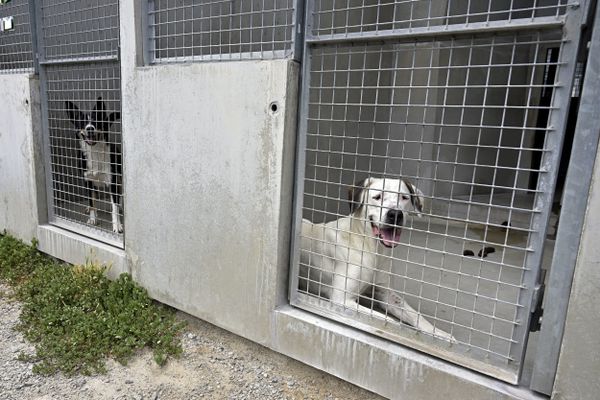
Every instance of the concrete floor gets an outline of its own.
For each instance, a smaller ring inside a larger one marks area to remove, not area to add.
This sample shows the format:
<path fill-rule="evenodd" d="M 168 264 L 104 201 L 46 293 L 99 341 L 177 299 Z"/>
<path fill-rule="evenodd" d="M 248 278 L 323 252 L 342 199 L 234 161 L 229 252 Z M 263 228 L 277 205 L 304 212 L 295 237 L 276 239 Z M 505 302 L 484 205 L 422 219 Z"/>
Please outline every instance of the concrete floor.
<path fill-rule="evenodd" d="M 480 242 L 483 230 L 470 228 L 463 223 L 449 223 L 436 218 L 424 218 L 412 221 L 411 228 L 401 236 L 403 244 L 392 250 L 389 269 L 392 278 L 390 286 L 404 294 L 405 299 L 442 329 L 453 334 L 458 341 L 472 348 L 470 352 L 474 358 L 493 358 L 501 364 L 509 354 L 514 326 L 513 321 L 517 320 L 517 313 L 526 253 L 527 235 L 519 232 L 514 234 L 491 230 L 495 235 L 488 234 L 485 244 Z M 554 241 L 546 240 L 543 267 L 549 268 L 554 245 Z M 484 258 L 476 256 L 485 247 L 493 247 L 495 251 Z M 471 250 L 475 256 L 462 256 L 464 250 Z M 499 244 L 500 240 L 509 246 Z"/>

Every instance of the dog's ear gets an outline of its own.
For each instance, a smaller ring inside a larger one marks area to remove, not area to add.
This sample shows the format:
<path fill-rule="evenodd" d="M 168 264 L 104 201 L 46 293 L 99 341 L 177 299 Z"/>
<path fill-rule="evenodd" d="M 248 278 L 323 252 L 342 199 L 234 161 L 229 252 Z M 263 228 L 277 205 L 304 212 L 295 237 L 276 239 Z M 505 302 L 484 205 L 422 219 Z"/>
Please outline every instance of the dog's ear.
<path fill-rule="evenodd" d="M 420 217 L 422 216 L 424 200 L 424 193 L 408 180 L 404 179 L 404 182 L 409 190 L 411 199 L 411 203 L 418 216 Z"/>
<path fill-rule="evenodd" d="M 97 123 L 100 122 L 104 122 L 108 120 L 108 118 L 106 114 L 106 107 L 104 102 L 101 96 L 97 98 L 97 99 L 93 109 L 92 110 L 92 120 Z"/>
<path fill-rule="evenodd" d="M 369 177 L 356 183 L 348 189 L 348 199 L 350 207 L 350 212 L 354 213 L 360 209 L 364 204 L 364 192 L 366 188 L 370 186 L 372 182 L 372 178 Z"/>
<path fill-rule="evenodd" d="M 65 102 L 66 107 L 66 111 L 70 122 L 71 122 L 74 127 L 80 130 L 86 126 L 87 122 L 85 114 L 81 112 L 75 104 L 70 101 Z"/>
<path fill-rule="evenodd" d="M 120 120 L 121 116 L 120 112 L 114 112 L 109 115 L 108 120 L 109 124 L 111 124 L 118 120 Z"/>

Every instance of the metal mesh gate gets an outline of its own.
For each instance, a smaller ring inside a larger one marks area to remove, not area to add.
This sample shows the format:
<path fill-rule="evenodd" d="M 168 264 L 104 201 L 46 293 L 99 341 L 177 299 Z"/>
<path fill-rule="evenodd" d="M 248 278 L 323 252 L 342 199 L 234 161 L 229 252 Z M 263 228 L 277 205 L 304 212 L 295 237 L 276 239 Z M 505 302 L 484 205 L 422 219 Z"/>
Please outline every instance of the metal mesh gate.
<path fill-rule="evenodd" d="M 307 1 L 307 26 L 298 161 L 297 201 L 291 291 L 292 304 L 469 367 L 512 383 L 518 382 L 527 339 L 529 317 L 538 282 L 547 225 L 549 219 L 584 9 L 572 1 L 353 1 Z"/>
<path fill-rule="evenodd" d="M 42 101 L 42 111 L 45 145 L 49 219 L 51 223 L 117 246 L 122 246 L 123 241 L 121 132 L 120 115 L 121 104 L 119 50 L 119 0 L 44 0 L 36 3 Z"/>
<path fill-rule="evenodd" d="M 9 3 L 0 4 L 0 73 L 32 72 L 34 68 L 30 16 L 30 4 L 28 0 L 14 0 Z"/>

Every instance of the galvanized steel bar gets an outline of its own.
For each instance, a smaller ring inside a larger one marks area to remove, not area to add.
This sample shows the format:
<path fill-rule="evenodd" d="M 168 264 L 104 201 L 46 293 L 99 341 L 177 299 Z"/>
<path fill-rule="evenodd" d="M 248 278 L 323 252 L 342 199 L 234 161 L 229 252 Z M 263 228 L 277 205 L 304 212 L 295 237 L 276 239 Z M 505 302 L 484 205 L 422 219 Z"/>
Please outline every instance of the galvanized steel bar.
<path fill-rule="evenodd" d="M 455 25 L 441 25 L 392 30 L 341 33 L 328 35 L 318 35 L 310 34 L 306 38 L 307 43 L 324 45 L 351 42 L 360 42 L 376 40 L 411 39 L 424 39 L 452 34 L 458 34 L 462 35 L 473 34 L 479 34 L 528 30 L 551 29 L 560 28 L 564 23 L 564 16 L 552 17 L 538 18 L 533 21 L 527 20 L 497 21 Z"/>
<path fill-rule="evenodd" d="M 304 192 L 305 166 L 305 155 L 308 116 L 311 62 L 312 58 L 311 54 L 308 48 L 309 44 L 303 41 L 302 60 L 302 65 L 299 84 L 300 90 L 300 96 L 298 104 L 298 108 L 299 112 L 297 122 L 298 126 L 296 142 L 294 189 L 292 213 L 292 218 L 290 250 L 290 258 L 289 295 L 290 303 L 294 305 L 298 305 L 298 292 L 297 290 L 299 282 L 300 238 L 303 204 L 302 197 Z M 312 20 L 310 16 L 312 12 L 312 1 L 306 1 L 303 11 L 304 13 L 304 26 L 303 31 L 306 32 L 311 28 Z"/>
<path fill-rule="evenodd" d="M 562 340 L 574 269 L 576 264 L 581 234 L 588 204 L 588 194 L 597 153 L 600 134 L 600 115 L 598 111 L 598 99 L 600 99 L 600 83 L 597 78 L 600 74 L 600 11 L 596 10 L 596 14 L 590 27 L 593 31 L 588 54 L 584 80 L 569 167 L 563 192 L 562 207 L 552 262 L 545 294 L 548 300 L 545 302 L 543 320 L 537 346 L 531 383 L 531 389 L 550 395 L 553 387 Z"/>
<path fill-rule="evenodd" d="M 519 310 L 516 318 L 521 322 L 516 328 L 514 334 L 517 343 L 511 345 L 511 354 L 517 361 L 520 357 L 521 364 L 525 356 L 525 346 L 527 341 L 531 308 L 535 306 L 533 302 L 534 289 L 539 280 L 545 240 L 550 216 L 558 170 L 565 133 L 569 106 L 582 27 L 582 11 L 580 7 L 572 7 L 569 13 L 563 30 L 564 34 L 564 41 L 560 51 L 560 65 L 555 79 L 561 86 L 554 89 L 552 105 L 554 109 L 549 116 L 548 125 L 555 131 L 545 137 L 545 147 L 553 151 L 544 154 L 541 171 L 538 182 L 535 208 L 542 211 L 533 216 L 532 221 L 533 232 L 530 238 L 529 246 L 537 251 L 527 255 L 524 282 L 526 289 L 521 292 L 520 303 L 528 308 Z"/>

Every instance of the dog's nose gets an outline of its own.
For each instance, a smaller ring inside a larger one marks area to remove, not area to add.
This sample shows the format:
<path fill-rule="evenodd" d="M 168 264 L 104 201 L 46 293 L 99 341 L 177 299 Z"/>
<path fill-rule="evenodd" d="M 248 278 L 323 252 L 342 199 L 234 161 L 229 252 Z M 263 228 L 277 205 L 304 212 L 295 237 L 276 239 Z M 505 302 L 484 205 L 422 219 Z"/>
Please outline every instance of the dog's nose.
<path fill-rule="evenodd" d="M 398 226 L 403 224 L 403 212 L 399 210 L 394 210 L 392 209 L 387 212 L 386 218 L 386 222 L 393 225 L 397 225 Z"/>

